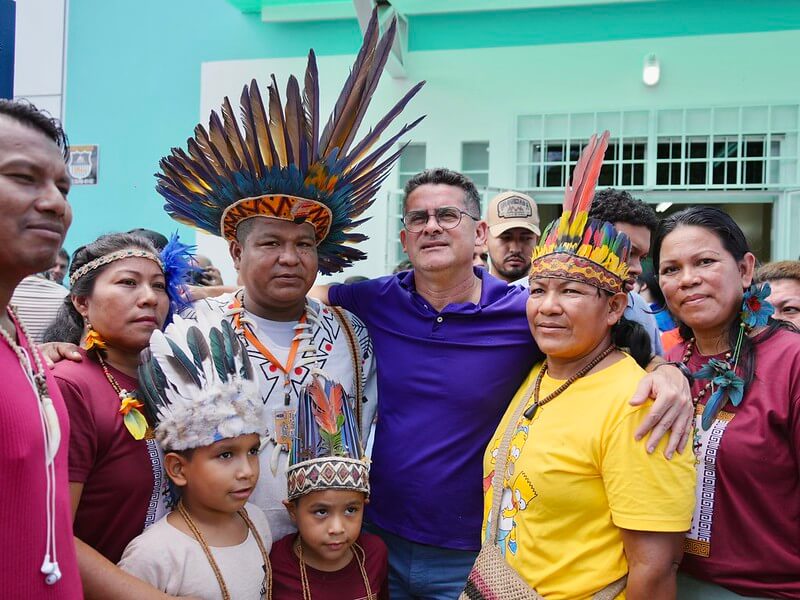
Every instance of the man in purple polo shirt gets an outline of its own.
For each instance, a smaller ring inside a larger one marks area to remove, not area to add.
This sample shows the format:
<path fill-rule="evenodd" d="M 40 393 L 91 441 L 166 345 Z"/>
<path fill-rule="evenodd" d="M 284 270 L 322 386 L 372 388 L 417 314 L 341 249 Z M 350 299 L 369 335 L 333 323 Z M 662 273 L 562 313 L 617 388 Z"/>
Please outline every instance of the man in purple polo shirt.
<path fill-rule="evenodd" d="M 393 599 L 413 598 L 454 599 L 459 595 L 480 545 L 483 499 L 481 485 L 483 452 L 511 398 L 535 362 L 543 357 L 532 339 L 525 314 L 526 292 L 471 266 L 474 246 L 486 241 L 486 224 L 481 221 L 478 191 L 467 177 L 444 168 L 421 172 L 407 183 L 401 241 L 415 269 L 391 276 L 316 290 L 324 300 L 352 311 L 365 322 L 371 334 L 378 365 L 379 414 L 372 457 L 371 500 L 366 517 L 390 548 L 390 594 Z M 665 368 L 644 379 L 639 389 L 642 402 L 650 393 L 659 397 L 643 427 L 644 433 L 657 424 L 647 445 L 652 446 L 674 424 L 669 452 L 687 438 L 691 409 L 688 386 L 678 369 Z"/>

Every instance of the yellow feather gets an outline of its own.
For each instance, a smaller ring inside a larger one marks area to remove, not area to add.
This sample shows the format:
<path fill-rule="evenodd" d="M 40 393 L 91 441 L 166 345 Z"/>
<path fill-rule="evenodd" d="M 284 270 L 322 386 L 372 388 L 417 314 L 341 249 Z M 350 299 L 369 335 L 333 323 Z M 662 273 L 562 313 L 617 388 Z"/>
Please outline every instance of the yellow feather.
<path fill-rule="evenodd" d="M 568 233 L 569 227 L 569 222 L 571 211 L 567 210 L 562 213 L 560 218 L 558 232 L 558 237 L 560 238 Z"/>
<path fill-rule="evenodd" d="M 584 212 L 577 215 L 569 230 L 569 237 L 582 237 L 584 230 L 586 224 L 588 219 L 588 214 Z"/>
<path fill-rule="evenodd" d="M 147 423 L 145 418 L 139 410 L 133 409 L 124 416 L 124 424 L 133 437 L 137 440 L 143 439 L 147 430 Z"/>

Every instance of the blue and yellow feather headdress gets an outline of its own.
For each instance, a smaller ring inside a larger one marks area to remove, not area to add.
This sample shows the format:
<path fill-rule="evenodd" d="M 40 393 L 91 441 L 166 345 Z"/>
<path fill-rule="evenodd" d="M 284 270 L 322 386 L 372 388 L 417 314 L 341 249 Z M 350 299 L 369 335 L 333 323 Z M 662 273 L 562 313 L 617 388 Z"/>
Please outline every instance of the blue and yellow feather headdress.
<path fill-rule="evenodd" d="M 530 278 L 547 277 L 574 280 L 589 284 L 612 293 L 622 292 L 628 275 L 628 259 L 630 251 L 630 242 L 627 235 L 617 231 L 611 223 L 589 218 L 588 213 L 591 206 L 603 159 L 608 144 L 609 132 L 605 131 L 600 137 L 593 135 L 583 150 L 574 170 L 571 182 L 566 188 L 562 215 L 548 225 L 538 245 L 533 251 Z"/>
<path fill-rule="evenodd" d="M 418 83 L 357 143 L 355 138 L 390 53 L 397 26 L 394 20 L 380 37 L 376 10 L 374 10 L 361 48 L 327 123 L 320 129 L 318 69 L 313 49 L 309 53 L 302 95 L 296 77 L 289 76 L 284 106 L 273 74 L 266 105 L 255 80 L 244 86 L 240 101 L 241 114 L 238 122 L 228 97 L 224 99 L 220 115 L 212 110 L 208 129 L 198 123 L 194 137 L 187 140 L 187 151 L 173 147 L 171 154 L 160 161 L 157 190 L 166 200 L 165 210 L 178 221 L 230 240 L 235 237 L 237 225 L 247 219 L 259 216 L 312 224 L 316 233 L 320 273 L 337 273 L 367 255 L 345 244 L 366 240 L 366 235 L 350 232 L 367 219 L 358 219 L 374 201 L 377 192 L 403 148 L 383 157 L 397 141 L 422 120 L 421 116 L 373 150 L 380 137 L 425 82 Z"/>

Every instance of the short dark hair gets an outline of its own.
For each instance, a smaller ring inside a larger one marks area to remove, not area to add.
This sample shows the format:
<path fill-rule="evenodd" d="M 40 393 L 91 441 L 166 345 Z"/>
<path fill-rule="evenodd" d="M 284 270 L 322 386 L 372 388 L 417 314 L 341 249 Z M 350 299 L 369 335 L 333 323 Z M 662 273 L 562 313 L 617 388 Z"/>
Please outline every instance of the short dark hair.
<path fill-rule="evenodd" d="M 434 168 L 432 169 L 427 169 L 413 176 L 406 184 L 404 190 L 403 209 L 405 213 L 407 200 L 409 196 L 414 190 L 423 185 L 430 184 L 437 185 L 435 184 L 448 185 L 459 188 L 464 191 L 464 204 L 467 212 L 480 219 L 481 207 L 480 196 L 474 184 L 470 178 L 460 173 L 444 168 Z"/>
<path fill-rule="evenodd" d="M 69 264 L 69 259 L 70 257 L 68 251 L 64 248 L 63 247 L 58 251 L 58 256 L 67 260 L 67 264 Z"/>
<path fill-rule="evenodd" d="M 244 246 L 253 228 L 255 222 L 255 218 L 250 218 L 242 221 L 236 226 L 235 234 L 236 238 L 240 245 Z"/>
<path fill-rule="evenodd" d="M 0 99 L 0 115 L 5 115 L 16 122 L 40 132 L 53 141 L 59 148 L 66 162 L 69 155 L 69 143 L 66 135 L 59 120 L 54 118 L 45 111 L 40 110 L 28 100 L 22 99 L 14 100 Z"/>
<path fill-rule="evenodd" d="M 589 212 L 589 217 L 612 223 L 621 222 L 636 226 L 645 226 L 652 234 L 656 230 L 659 221 L 654 209 L 641 200 L 633 198 L 629 192 L 612 188 L 596 191 Z"/>

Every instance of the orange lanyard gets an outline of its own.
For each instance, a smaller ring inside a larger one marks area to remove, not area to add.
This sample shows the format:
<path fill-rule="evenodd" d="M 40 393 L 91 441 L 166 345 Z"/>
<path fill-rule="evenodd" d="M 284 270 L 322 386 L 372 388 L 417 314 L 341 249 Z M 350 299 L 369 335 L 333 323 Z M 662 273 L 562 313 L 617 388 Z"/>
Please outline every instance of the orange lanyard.
<path fill-rule="evenodd" d="M 234 316 L 234 329 L 238 331 L 242 331 L 247 341 L 251 344 L 261 353 L 263 357 L 283 373 L 284 377 L 284 403 L 287 407 L 290 402 L 290 380 L 291 372 L 299 349 L 300 339 L 293 339 L 285 367 L 280 362 L 262 342 L 247 328 L 240 323 L 241 312 L 237 312 Z M 230 308 L 242 308 L 241 302 L 237 297 Z M 306 322 L 306 314 L 304 313 L 298 322 L 302 324 Z"/>

